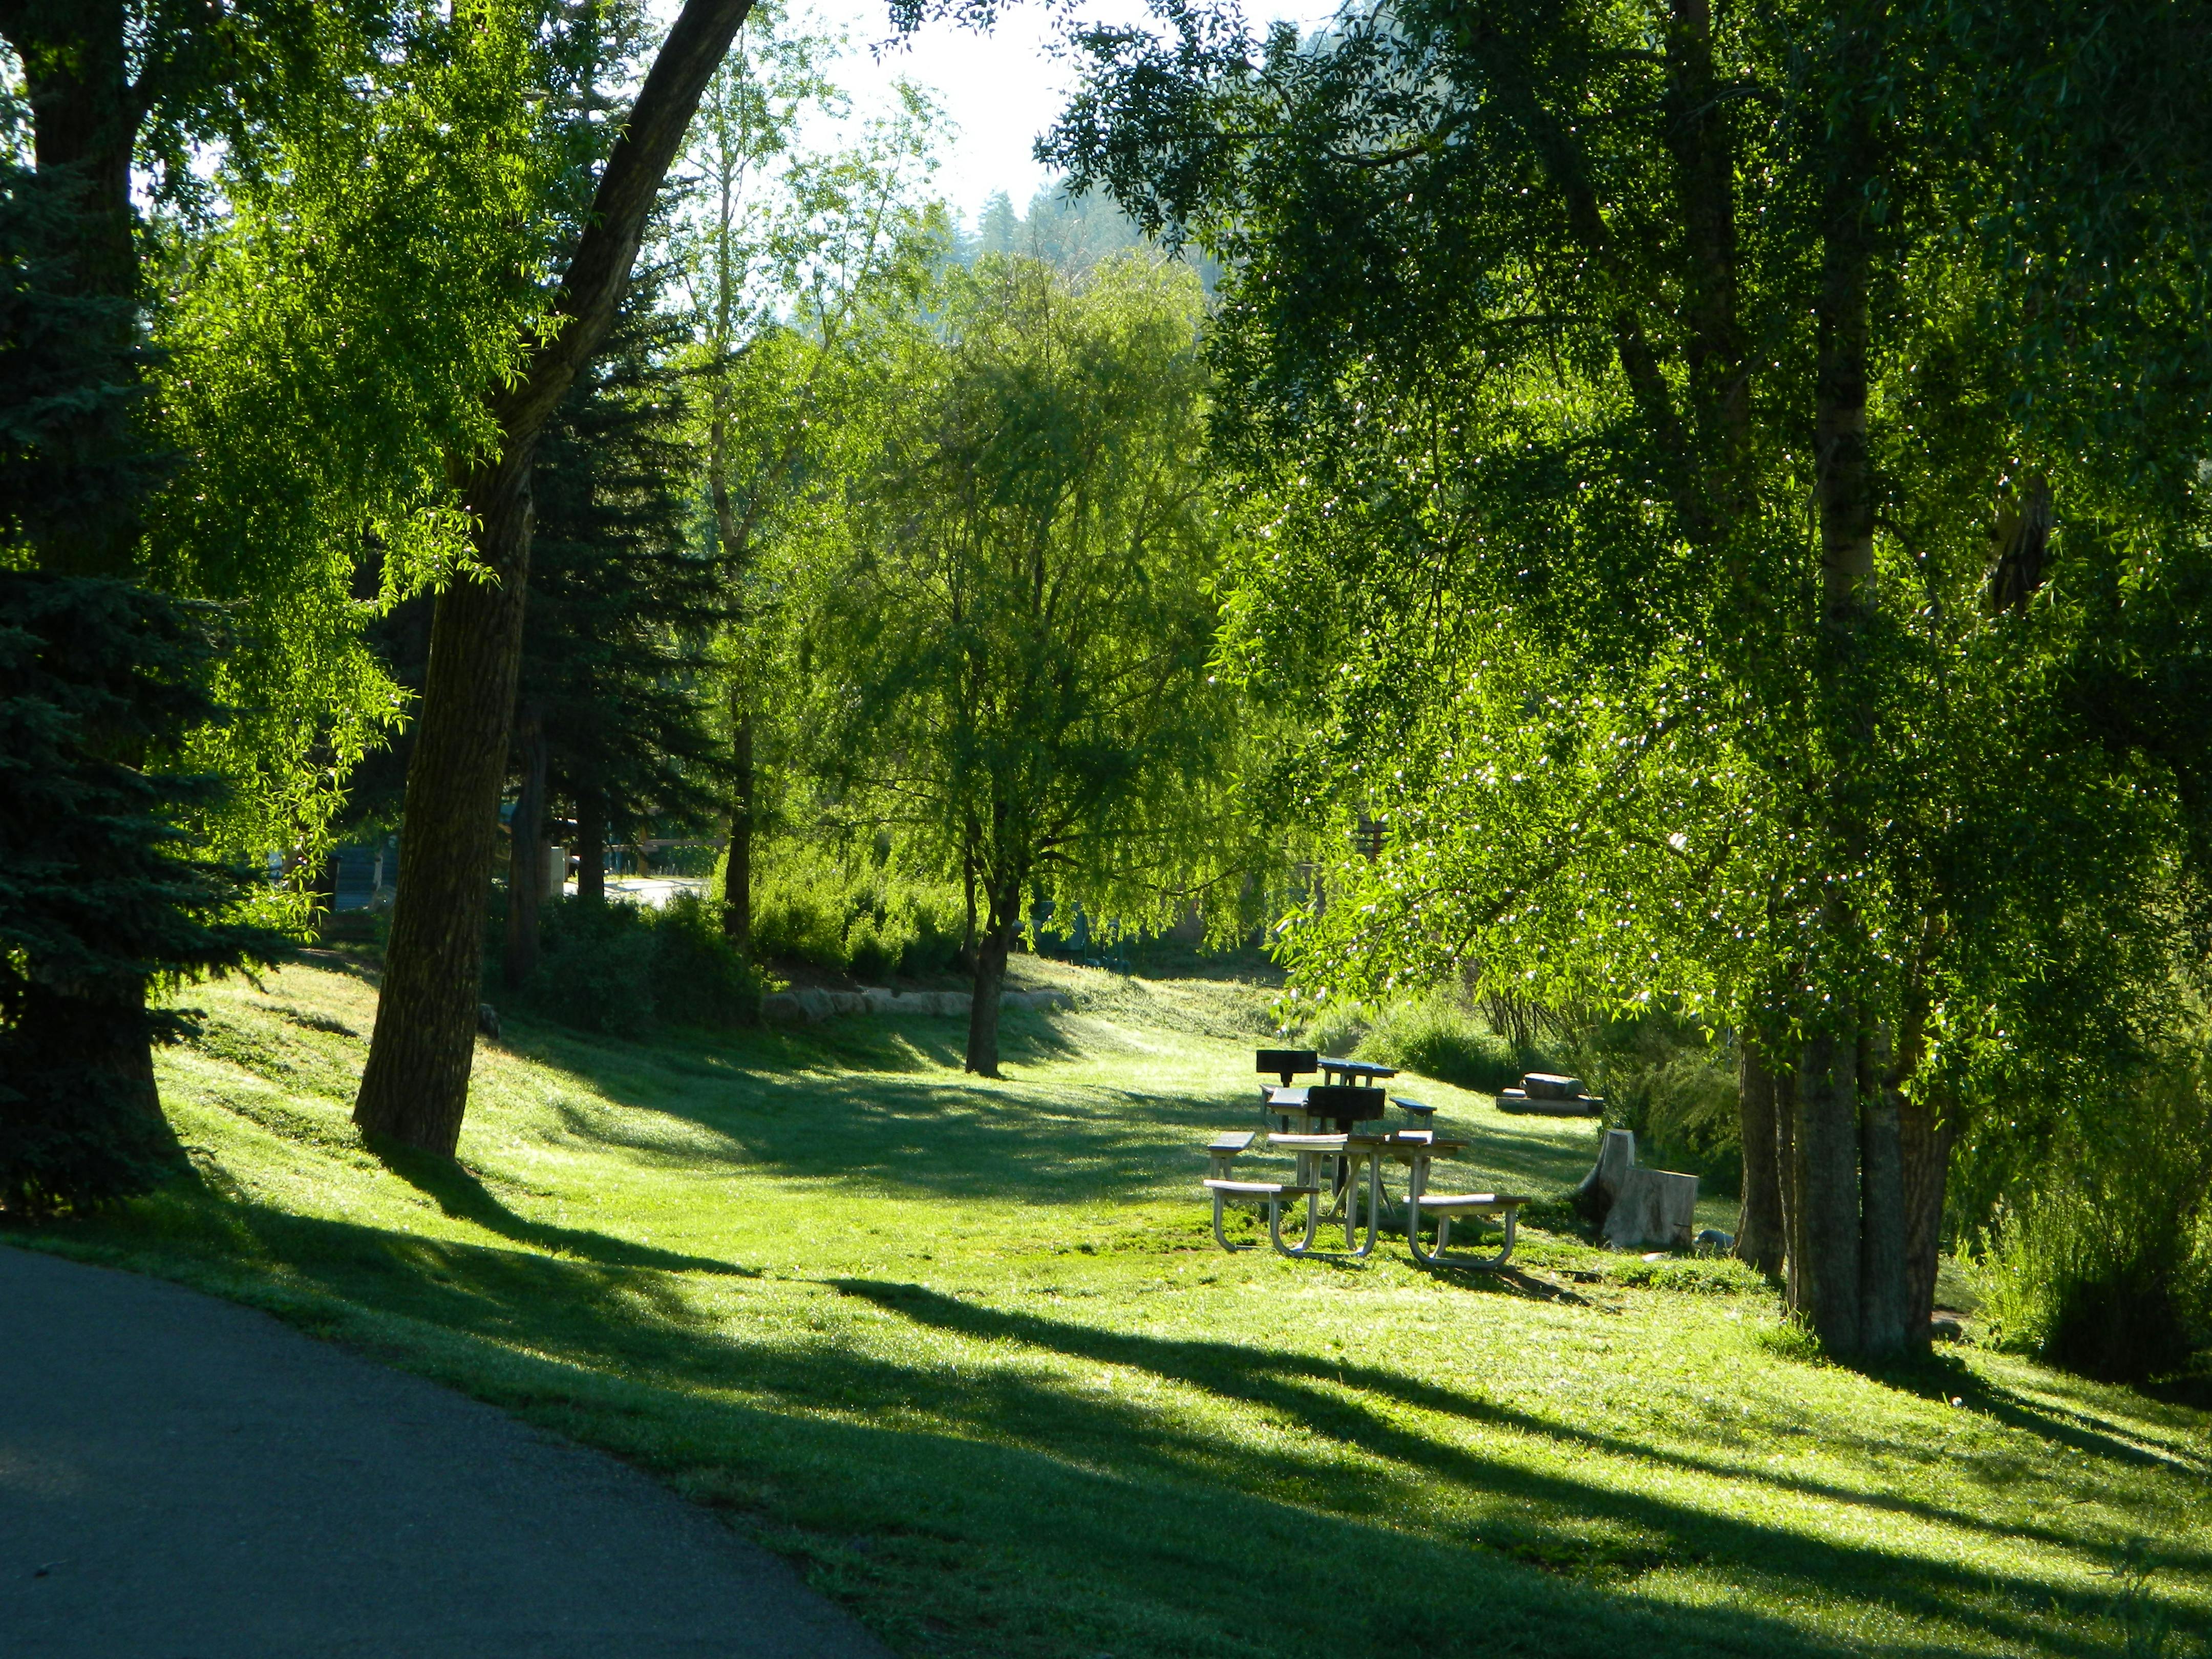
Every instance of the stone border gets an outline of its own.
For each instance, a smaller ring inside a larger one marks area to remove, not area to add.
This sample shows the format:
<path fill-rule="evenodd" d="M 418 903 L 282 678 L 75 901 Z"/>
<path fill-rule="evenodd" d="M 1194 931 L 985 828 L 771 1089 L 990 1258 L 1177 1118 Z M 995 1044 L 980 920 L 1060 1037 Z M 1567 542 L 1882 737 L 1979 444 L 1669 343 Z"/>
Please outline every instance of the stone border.
<path fill-rule="evenodd" d="M 816 1024 L 830 1018 L 851 1015 L 897 1015 L 968 1018 L 973 1008 L 970 992 L 914 992 L 902 994 L 882 988 L 865 988 L 854 990 L 799 989 L 770 994 L 763 997 L 759 1013 L 763 1022 Z M 1073 996 L 1063 990 L 1049 988 L 1027 992 L 1002 992 L 1001 1009 L 1060 1010 L 1074 1007 Z"/>

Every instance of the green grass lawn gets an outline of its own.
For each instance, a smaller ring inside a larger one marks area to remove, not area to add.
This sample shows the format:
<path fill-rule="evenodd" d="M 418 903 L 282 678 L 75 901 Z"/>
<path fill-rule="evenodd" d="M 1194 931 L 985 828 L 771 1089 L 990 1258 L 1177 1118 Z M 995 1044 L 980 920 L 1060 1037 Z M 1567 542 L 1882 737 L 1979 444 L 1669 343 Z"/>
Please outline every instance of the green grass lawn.
<path fill-rule="evenodd" d="M 1364 1266 L 1218 1252 L 1196 1186 L 1210 1131 L 1255 1126 L 1254 994 L 1205 981 L 1128 981 L 1040 966 L 1085 996 L 1075 1014 L 1010 1016 L 1006 1080 L 964 1078 L 956 1022 L 843 1020 L 813 1030 L 629 1043 L 587 1040 L 518 1019 L 480 1053 L 460 1166 L 372 1155 L 347 1121 L 374 1001 L 363 975 L 333 964 L 200 990 L 206 1036 L 161 1060 L 164 1091 L 198 1176 L 106 1218 L 8 1237 L 234 1296 L 642 1465 L 789 1557 L 904 1653 L 1056 1656 L 1382 1655 L 2197 1654 L 2212 1620 L 2212 1417 L 1976 1350 L 1877 1378 L 1816 1363 L 1781 1320 L 1775 1297 L 1729 1263 L 1644 1263 L 1529 1232 L 1512 1275 L 1426 1273 L 1389 1237 Z M 1500 1116 L 1484 1097 L 1424 1083 L 1444 1123 L 1472 1136 L 1475 1178 L 1548 1193 L 1577 1178 L 1594 1155 L 1592 1125 Z"/>

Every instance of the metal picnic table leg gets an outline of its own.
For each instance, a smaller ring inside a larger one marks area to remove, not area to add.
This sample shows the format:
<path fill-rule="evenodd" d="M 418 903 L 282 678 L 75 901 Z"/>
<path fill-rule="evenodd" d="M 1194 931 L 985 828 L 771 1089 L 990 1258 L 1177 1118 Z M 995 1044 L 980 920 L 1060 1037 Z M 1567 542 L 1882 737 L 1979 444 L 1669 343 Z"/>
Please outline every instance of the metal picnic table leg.
<path fill-rule="evenodd" d="M 1377 1238 L 1381 1212 L 1380 1154 L 1370 1147 L 1363 1153 L 1368 1176 L 1366 1238 L 1363 1245 L 1357 1241 L 1357 1170 L 1347 1182 L 1345 1223 L 1346 1248 L 1355 1259 L 1364 1259 L 1371 1254 Z"/>

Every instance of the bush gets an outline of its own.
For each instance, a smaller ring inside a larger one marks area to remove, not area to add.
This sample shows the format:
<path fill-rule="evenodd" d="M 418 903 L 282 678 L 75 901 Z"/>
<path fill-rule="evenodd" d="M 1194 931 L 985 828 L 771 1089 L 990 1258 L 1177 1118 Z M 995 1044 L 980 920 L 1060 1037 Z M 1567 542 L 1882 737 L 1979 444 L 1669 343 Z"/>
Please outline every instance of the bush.
<path fill-rule="evenodd" d="M 1987 1261 L 1988 1291 L 1981 1309 L 1996 1346 L 2034 1355 L 2080 1375 L 2106 1381 L 2136 1382 L 2178 1370 L 2186 1364 L 2193 1346 L 2181 1263 L 2134 1240 L 2118 1238 L 2096 1204 L 2078 1193 L 2063 1191 L 2039 1197 L 2002 1217 Z"/>
<path fill-rule="evenodd" d="M 2194 1348 L 2212 1339 L 2212 1215 L 2206 1192 L 2212 1181 L 2212 1109 L 2197 1075 L 2172 1067 L 2117 1094 L 2106 1113 L 2084 1121 L 2090 1133 L 2046 1154 L 2030 1193 L 2003 1207 L 1983 1248 L 1984 1315 L 1994 1343 L 2101 1381 L 2139 1382 L 2184 1369 Z"/>
<path fill-rule="evenodd" d="M 830 973 L 848 972 L 862 981 L 878 981 L 896 975 L 918 977 L 950 973 L 957 963 L 965 927 L 964 899 L 951 885 L 916 878 L 873 859 L 846 863 L 814 847 L 786 844 L 756 872 L 753 908 L 753 950 L 757 959 L 809 966 Z"/>
<path fill-rule="evenodd" d="M 673 896 L 653 921 L 652 978 L 654 1014 L 664 1021 L 684 1025 L 720 1027 L 751 1023 L 757 1018 L 762 986 L 758 974 L 722 931 L 719 908 L 695 895 Z"/>
<path fill-rule="evenodd" d="M 1364 1039 L 1370 1024 L 1364 1009 L 1348 1004 L 1317 1013 L 1306 1026 L 1301 1041 L 1322 1055 L 1351 1056 Z"/>
<path fill-rule="evenodd" d="M 719 1028 L 750 1022 L 757 1014 L 760 986 L 757 974 L 721 933 L 715 908 L 688 894 L 673 898 L 665 910 L 592 900 L 565 899 L 542 912 L 540 960 L 526 994 L 532 1005 L 547 1018 L 574 1029 L 615 1035 L 638 1035 L 655 1022 Z"/>
<path fill-rule="evenodd" d="M 650 1024 L 654 1012 L 654 944 L 650 911 L 634 904 L 565 898 L 542 909 L 539 959 L 526 992 L 529 1001 L 547 1018 L 574 1029 L 606 1034 L 636 1035 Z"/>
<path fill-rule="evenodd" d="M 1357 1057 L 1412 1072 L 1491 1095 L 1514 1085 L 1534 1063 L 1533 1057 L 1519 1054 L 1505 1039 L 1486 1029 L 1467 1006 L 1449 991 L 1439 991 L 1419 1000 L 1390 1005 L 1381 1011 L 1358 1041 Z"/>

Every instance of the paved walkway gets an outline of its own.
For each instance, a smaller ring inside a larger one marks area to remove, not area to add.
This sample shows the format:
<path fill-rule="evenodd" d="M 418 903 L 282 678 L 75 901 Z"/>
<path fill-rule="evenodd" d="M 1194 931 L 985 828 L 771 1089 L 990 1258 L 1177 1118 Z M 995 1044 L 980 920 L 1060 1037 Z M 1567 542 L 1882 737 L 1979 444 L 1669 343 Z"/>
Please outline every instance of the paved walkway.
<path fill-rule="evenodd" d="M 624 1465 L 549 1438 L 466 1398 L 305 1337 L 264 1315 L 161 1282 L 0 1247 L 0 1655 L 8 1659 L 890 1659 L 854 1620 L 808 1589 L 786 1565 Z"/>

